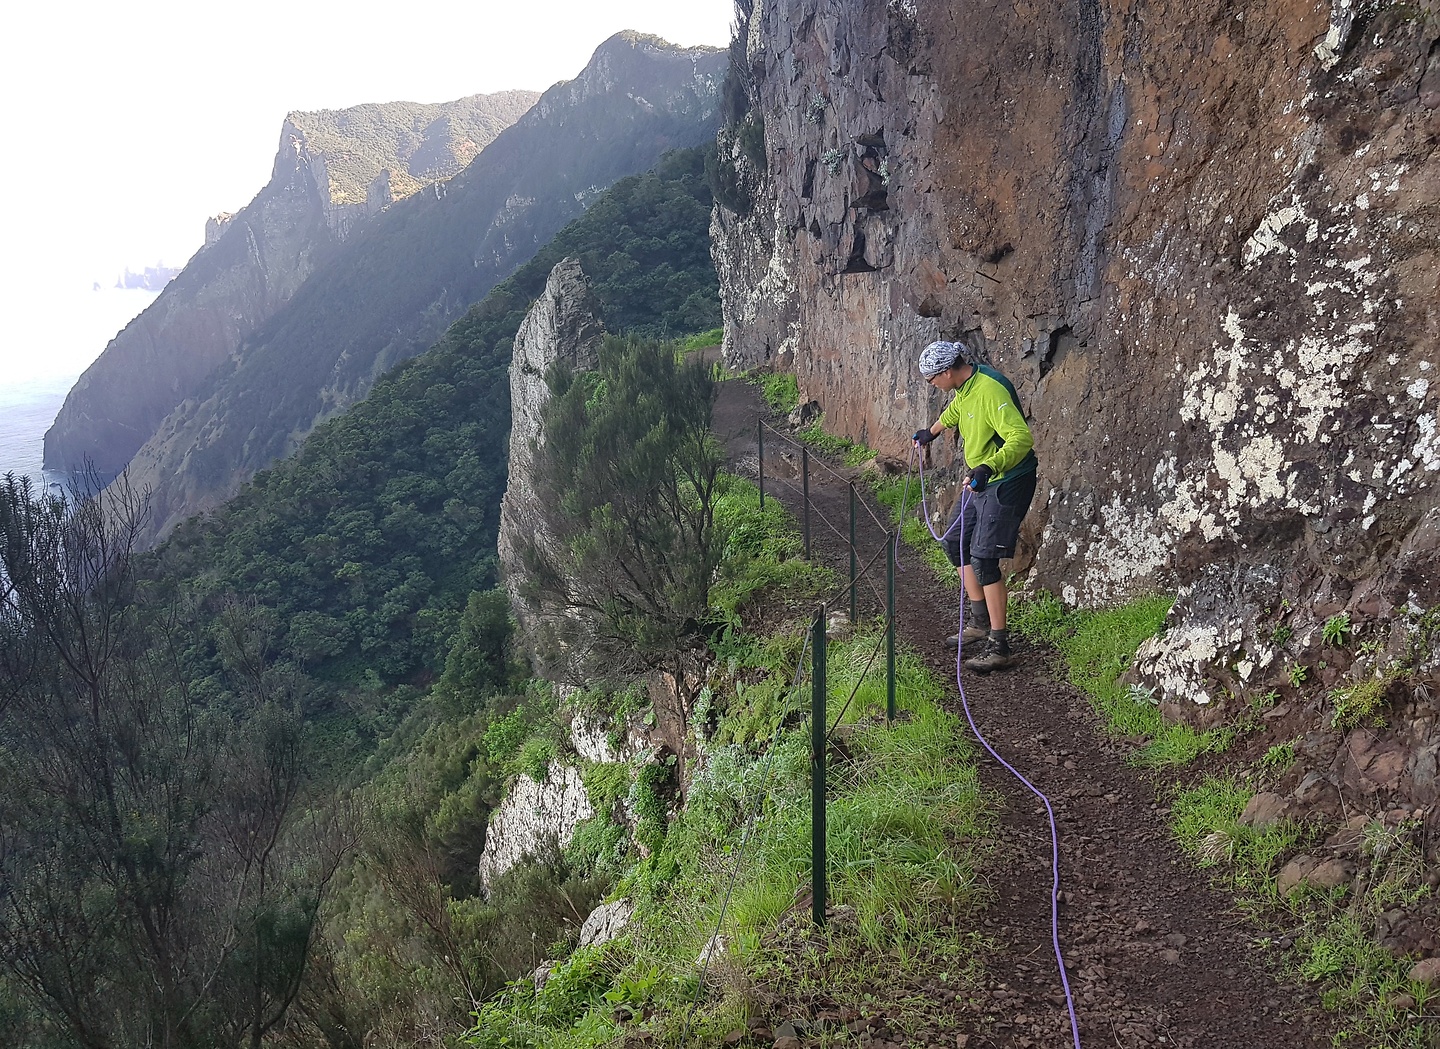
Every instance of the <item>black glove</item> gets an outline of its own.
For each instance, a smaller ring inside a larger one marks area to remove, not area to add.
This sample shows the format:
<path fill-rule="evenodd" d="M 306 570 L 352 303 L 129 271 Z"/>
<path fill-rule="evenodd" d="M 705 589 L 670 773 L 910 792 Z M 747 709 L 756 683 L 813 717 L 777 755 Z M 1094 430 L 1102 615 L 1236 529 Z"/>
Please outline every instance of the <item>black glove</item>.
<path fill-rule="evenodd" d="M 972 490 L 976 493 L 983 492 L 991 478 L 992 472 L 991 468 L 985 465 L 980 465 L 972 470 L 969 484 Z"/>
<path fill-rule="evenodd" d="M 933 441 L 936 436 L 929 428 L 924 428 L 916 431 L 913 437 L 914 442 L 923 447 Z"/>

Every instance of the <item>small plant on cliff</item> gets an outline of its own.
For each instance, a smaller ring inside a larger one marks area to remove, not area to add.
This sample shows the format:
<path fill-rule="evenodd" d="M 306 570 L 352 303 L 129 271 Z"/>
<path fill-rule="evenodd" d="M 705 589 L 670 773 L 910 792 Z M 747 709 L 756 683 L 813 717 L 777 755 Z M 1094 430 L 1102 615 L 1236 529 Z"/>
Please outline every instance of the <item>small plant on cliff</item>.
<path fill-rule="evenodd" d="M 1383 704 L 1386 692 L 1394 677 L 1393 673 L 1387 671 L 1358 682 L 1332 690 L 1330 697 L 1334 707 L 1331 722 L 1332 727 L 1344 729 L 1353 728 L 1373 714 Z"/>
<path fill-rule="evenodd" d="M 1292 686 L 1298 688 L 1303 685 L 1308 678 L 1309 674 L 1309 667 L 1302 664 L 1294 663 L 1289 666 L 1287 673 L 1287 678 Z"/>
<path fill-rule="evenodd" d="M 1327 619 L 1322 629 L 1322 640 L 1324 644 L 1334 647 L 1341 647 L 1345 645 L 1352 631 L 1352 625 L 1348 612 L 1343 612 L 1332 616 Z"/>
<path fill-rule="evenodd" d="M 1293 766 L 1295 761 L 1294 740 L 1271 746 L 1259 761 L 1259 767 L 1268 771 L 1283 773 Z"/>
<path fill-rule="evenodd" d="M 822 161 L 830 175 L 834 176 L 838 174 L 840 169 L 843 157 L 842 152 L 837 148 L 832 148 L 826 150 L 822 155 Z"/>

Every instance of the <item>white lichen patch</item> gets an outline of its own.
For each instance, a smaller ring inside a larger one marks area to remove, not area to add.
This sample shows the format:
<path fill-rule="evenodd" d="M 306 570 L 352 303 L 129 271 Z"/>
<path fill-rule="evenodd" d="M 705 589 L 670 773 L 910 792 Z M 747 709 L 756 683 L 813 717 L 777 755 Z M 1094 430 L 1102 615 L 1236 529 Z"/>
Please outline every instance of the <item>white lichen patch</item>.
<path fill-rule="evenodd" d="M 1206 685 L 1205 669 L 1235 649 L 1241 641 L 1239 625 L 1225 629 L 1185 624 L 1170 627 L 1163 635 L 1142 642 L 1135 656 L 1134 668 L 1142 680 L 1152 683 L 1168 698 L 1176 698 L 1204 705 L 1214 700 Z"/>
<path fill-rule="evenodd" d="M 1083 565 L 1083 594 L 1085 605 L 1097 605 L 1128 597 L 1140 582 L 1150 578 L 1165 565 L 1173 540 L 1156 516 L 1144 504 L 1136 492 L 1126 501 L 1117 492 L 1110 503 L 1099 508 L 1101 524 L 1091 531 L 1097 536 L 1087 545 Z"/>
<path fill-rule="evenodd" d="M 1432 472 L 1440 470 L 1440 411 L 1432 415 L 1421 415 L 1417 421 L 1420 433 L 1412 452 L 1415 458 L 1423 467 L 1425 471 Z"/>
<path fill-rule="evenodd" d="M 1242 249 L 1242 263 L 1247 268 L 1264 255 L 1276 252 L 1293 255 L 1294 251 L 1281 241 L 1280 234 L 1294 222 L 1305 222 L 1307 226 L 1306 241 L 1313 241 L 1318 234 L 1318 222 L 1307 218 L 1296 196 L 1293 203 L 1268 214 L 1248 239 Z"/>

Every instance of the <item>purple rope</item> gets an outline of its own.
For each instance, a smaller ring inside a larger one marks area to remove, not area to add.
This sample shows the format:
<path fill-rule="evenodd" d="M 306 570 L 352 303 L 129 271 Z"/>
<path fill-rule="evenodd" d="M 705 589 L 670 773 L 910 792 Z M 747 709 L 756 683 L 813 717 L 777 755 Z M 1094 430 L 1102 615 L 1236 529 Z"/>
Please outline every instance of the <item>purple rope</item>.
<path fill-rule="evenodd" d="M 1058 840 L 1058 832 L 1052 805 L 1047 796 L 1002 757 L 981 733 L 969 708 L 961 675 L 962 646 L 957 645 L 956 678 L 964 712 L 974 735 L 989 753 L 1043 803 L 1048 815 L 1052 839 L 1052 864 L 1053 876 L 1051 906 L 1053 948 L 1064 991 L 1076 1049 L 1082 1049 L 1072 994 L 1065 968 L 1059 934 L 1058 907 L 1060 890 Z M 920 494 L 920 508 L 928 531 L 937 542 L 947 538 L 959 523 L 963 542 L 963 514 L 970 497 L 968 486 L 963 490 L 960 511 L 943 534 L 937 534 L 929 522 L 928 502 L 926 497 L 923 461 L 922 456 L 918 462 Z M 963 643 L 963 635 L 966 603 L 963 597 L 960 603 L 959 638 Z M 911 464 L 907 469 L 906 495 L 908 496 L 909 475 L 915 472 L 916 456 L 912 447 Z M 906 500 L 902 496 L 902 509 Z"/>

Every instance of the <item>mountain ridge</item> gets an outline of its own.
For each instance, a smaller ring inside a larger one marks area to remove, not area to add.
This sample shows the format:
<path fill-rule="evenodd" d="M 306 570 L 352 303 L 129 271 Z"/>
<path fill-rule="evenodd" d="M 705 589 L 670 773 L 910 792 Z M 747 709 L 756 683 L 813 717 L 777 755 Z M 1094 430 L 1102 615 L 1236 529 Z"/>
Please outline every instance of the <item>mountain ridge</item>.
<path fill-rule="evenodd" d="M 454 178 L 392 205 L 358 236 L 337 246 L 333 256 L 211 376 L 206 389 L 172 411 L 132 460 L 131 481 L 152 490 L 153 523 L 146 540 L 159 539 L 185 517 L 217 507 L 255 471 L 290 453 L 317 423 L 361 399 L 379 374 L 429 348 L 451 322 L 538 249 L 618 178 L 652 167 L 665 151 L 709 141 L 718 123 L 718 93 L 727 58 L 724 50 L 663 48 L 636 34 L 618 34 L 601 45 L 580 75 L 547 91 L 531 110 Z"/>
<path fill-rule="evenodd" d="M 44 464 L 49 470 L 78 471 L 92 465 L 103 478 L 118 474 L 176 406 L 200 393 L 209 377 L 255 328 L 270 318 L 372 209 L 363 192 L 358 203 L 335 202 L 331 167 L 323 150 L 312 149 L 303 128 L 292 121 L 314 124 L 314 113 L 289 115 L 283 124 L 270 180 L 239 213 L 211 218 L 206 225 L 206 243 L 167 285 L 159 298 L 115 336 L 75 384 L 44 438 Z M 507 92 L 421 107 L 401 103 L 395 112 L 411 117 L 422 108 L 449 115 L 458 105 L 468 115 L 457 126 L 469 141 L 489 142 L 501 127 L 517 119 L 534 99 L 529 92 Z M 372 146 L 364 151 L 378 170 L 395 157 Z M 332 148 L 344 147 L 346 140 L 336 132 L 326 142 Z M 352 116 L 344 118 L 357 127 L 363 124 Z M 335 111 L 342 116 L 364 109 Z M 481 100 L 499 100 L 487 108 Z"/>

